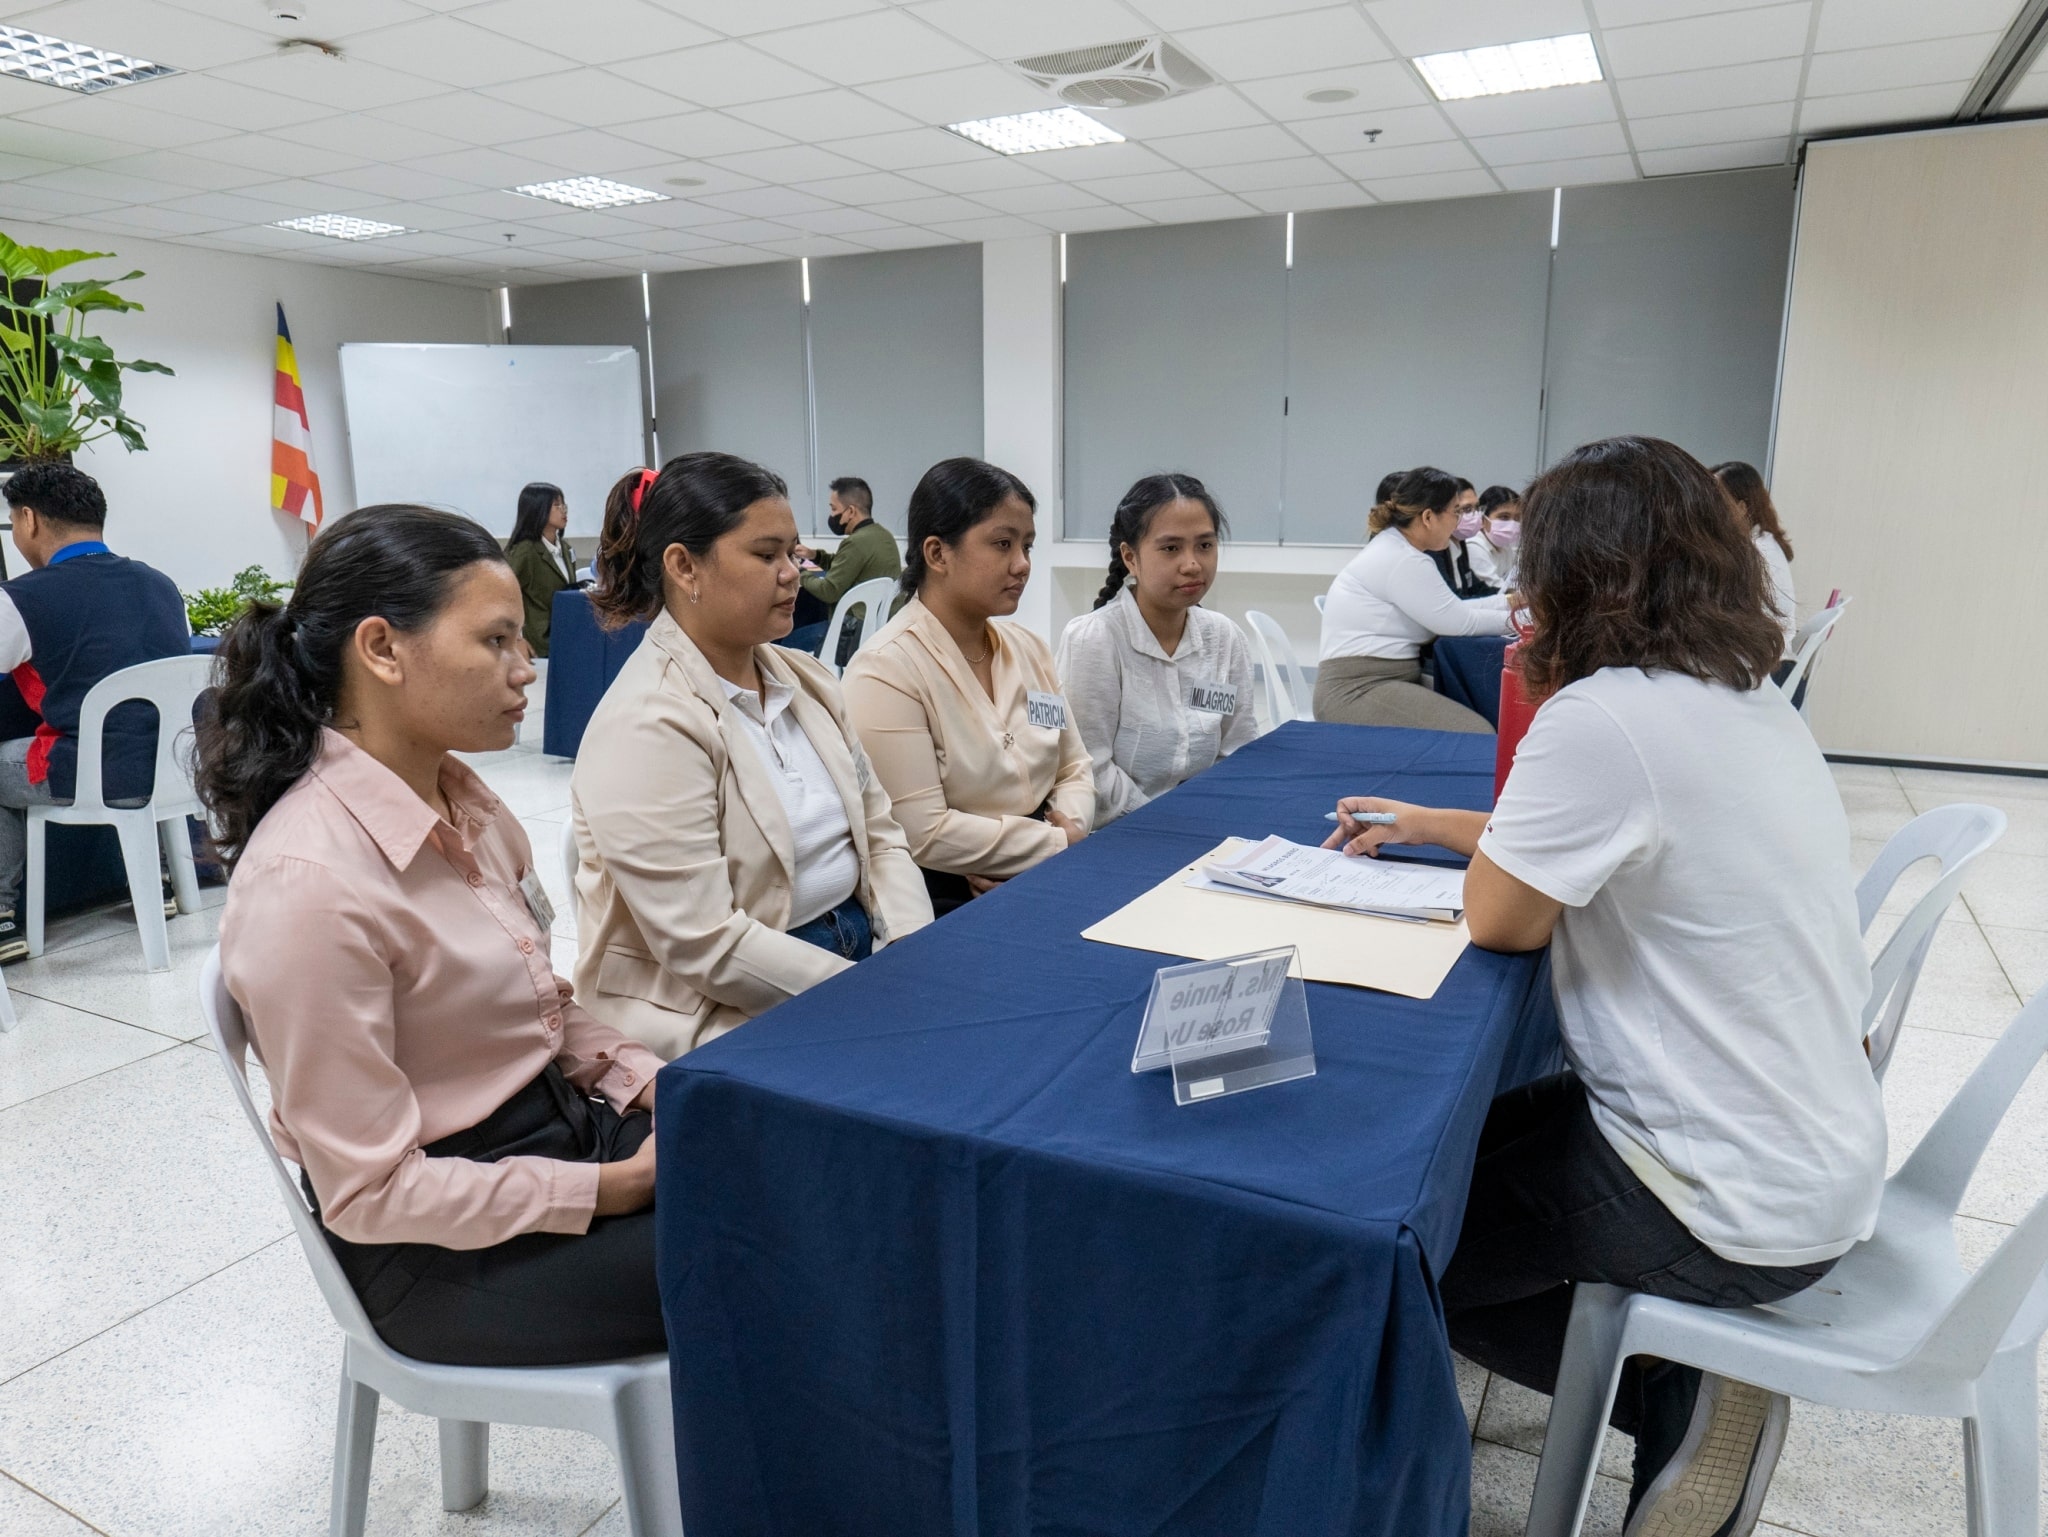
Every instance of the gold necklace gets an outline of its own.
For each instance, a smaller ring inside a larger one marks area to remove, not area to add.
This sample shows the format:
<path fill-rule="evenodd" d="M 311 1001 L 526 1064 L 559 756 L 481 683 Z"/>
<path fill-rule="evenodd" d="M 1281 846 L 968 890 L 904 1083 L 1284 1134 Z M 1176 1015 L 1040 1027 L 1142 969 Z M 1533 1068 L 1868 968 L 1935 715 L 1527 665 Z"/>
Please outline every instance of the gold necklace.
<path fill-rule="evenodd" d="M 989 641 L 987 631 L 984 626 L 983 636 L 984 640 L 984 646 L 981 654 L 977 657 L 969 659 L 971 666 L 978 666 L 987 661 L 992 651 L 992 645 Z"/>

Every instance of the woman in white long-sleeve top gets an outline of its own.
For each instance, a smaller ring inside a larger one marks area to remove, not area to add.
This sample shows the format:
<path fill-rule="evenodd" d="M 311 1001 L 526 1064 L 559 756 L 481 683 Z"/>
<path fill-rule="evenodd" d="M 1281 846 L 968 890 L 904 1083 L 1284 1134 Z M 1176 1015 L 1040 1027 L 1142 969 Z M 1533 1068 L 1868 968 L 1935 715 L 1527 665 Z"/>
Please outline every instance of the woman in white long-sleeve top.
<path fill-rule="evenodd" d="M 1793 548 L 1760 473 L 1752 466 L 1738 460 L 1715 465 L 1713 473 L 1734 505 L 1766 566 L 1774 615 L 1785 636 L 1788 652 L 1797 628 L 1795 585 L 1792 570 Z"/>
<path fill-rule="evenodd" d="M 1098 826 L 1132 811 L 1256 737 L 1250 655 L 1243 633 L 1226 617 L 1198 606 L 1214 581 L 1224 518 L 1206 489 L 1192 476 L 1168 472 L 1142 478 L 1125 494 L 1112 519 L 1108 576 L 1091 612 L 1069 622 L 1061 636 L 1056 665 L 1093 764 Z"/>
<path fill-rule="evenodd" d="M 1391 494 L 1372 507 L 1367 545 L 1342 569 L 1325 598 L 1314 706 L 1316 720 L 1479 733 L 1493 730 L 1485 718 L 1421 685 L 1421 647 L 1439 636 L 1511 634 L 1511 594 L 1460 599 L 1445 585 L 1430 555 L 1448 545 L 1457 524 L 1458 482 L 1443 471 L 1427 466 L 1406 472 Z"/>

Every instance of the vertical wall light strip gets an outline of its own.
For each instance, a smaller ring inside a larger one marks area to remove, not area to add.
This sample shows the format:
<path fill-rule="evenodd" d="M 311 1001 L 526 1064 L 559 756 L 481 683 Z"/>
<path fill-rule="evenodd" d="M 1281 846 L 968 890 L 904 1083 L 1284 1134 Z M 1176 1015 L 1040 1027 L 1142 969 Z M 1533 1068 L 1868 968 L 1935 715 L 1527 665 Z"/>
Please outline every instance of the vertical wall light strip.
<path fill-rule="evenodd" d="M 1562 187 L 1553 188 L 1553 204 L 1550 237 L 1550 247 L 1553 251 L 1558 248 L 1561 228 L 1561 215 Z"/>
<path fill-rule="evenodd" d="M 1062 287 L 1066 284 L 1068 277 L 1067 252 L 1067 235 L 1064 231 L 1059 236 L 1059 277 Z"/>
<path fill-rule="evenodd" d="M 820 480 L 820 464 L 817 397 L 813 351 L 812 296 L 808 258 L 800 258 L 801 306 L 801 326 L 803 346 L 807 436 L 808 480 L 811 497 L 809 532 L 815 536 L 819 531 L 819 510 L 824 503 Z"/>
<path fill-rule="evenodd" d="M 504 339 L 509 341 L 512 323 L 509 286 L 501 286 L 499 291 L 501 316 L 501 329 Z"/>
<path fill-rule="evenodd" d="M 1285 236 L 1285 265 L 1290 271 L 1294 264 L 1295 214 L 1290 210 L 1286 215 Z"/>
<path fill-rule="evenodd" d="M 1549 346 L 1554 308 L 1555 284 L 1561 223 L 1562 188 L 1554 188 L 1549 255 L 1546 270 L 1546 288 L 1539 370 L 1539 392 L 1537 426 L 1537 455 L 1533 473 L 1540 473 L 1548 461 L 1548 398 Z"/>
<path fill-rule="evenodd" d="M 647 380 L 648 433 L 651 452 L 651 464 L 658 467 L 662 462 L 658 432 L 658 403 L 656 394 L 653 339 L 651 319 L 651 286 L 649 273 L 643 272 L 641 276 L 645 338 L 645 361 Z"/>
<path fill-rule="evenodd" d="M 807 307 L 812 301 L 812 295 L 808 257 L 800 259 L 800 266 L 802 297 L 803 302 Z"/>

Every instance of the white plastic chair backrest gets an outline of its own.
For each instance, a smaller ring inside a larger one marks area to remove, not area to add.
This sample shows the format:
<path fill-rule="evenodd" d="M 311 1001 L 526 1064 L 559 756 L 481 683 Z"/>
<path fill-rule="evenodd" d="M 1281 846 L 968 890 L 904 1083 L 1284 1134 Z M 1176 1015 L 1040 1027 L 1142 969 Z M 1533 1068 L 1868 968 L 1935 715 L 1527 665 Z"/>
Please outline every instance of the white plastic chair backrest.
<path fill-rule="evenodd" d="M 1793 666 L 1779 686 L 1787 698 L 1795 697 L 1800 683 L 1808 673 L 1817 654 L 1839 622 L 1852 598 L 1843 597 L 1829 607 L 1811 618 L 1795 632 L 1792 645 Z"/>
<path fill-rule="evenodd" d="M 561 843 L 561 854 L 564 882 L 569 911 L 572 921 L 576 916 L 576 884 L 580 863 L 580 854 L 574 830 L 574 814 L 572 806 L 570 817 L 564 821 Z"/>
<path fill-rule="evenodd" d="M 152 805 L 160 814 L 199 809 L 193 788 L 190 750 L 193 710 L 199 696 L 210 684 L 215 658 L 205 653 L 140 663 L 108 675 L 90 689 L 80 705 L 74 807 L 86 811 L 105 810 L 102 771 L 103 734 L 107 715 L 121 704 L 138 699 L 155 705 L 158 716 L 156 764 L 154 771 Z"/>
<path fill-rule="evenodd" d="M 889 606 L 900 586 L 895 578 L 880 577 L 861 582 L 843 594 L 835 608 L 828 624 L 821 654 L 826 663 L 837 671 L 837 650 L 845 619 L 854 607 L 864 605 L 865 611 L 855 651 L 867 645 L 887 623 Z"/>
<path fill-rule="evenodd" d="M 1277 726 L 1291 720 L 1312 718 L 1312 706 L 1308 698 L 1307 679 L 1290 641 L 1282 628 L 1273 617 L 1263 611 L 1247 610 L 1246 616 L 1264 673 L 1270 682 L 1274 721 Z"/>
<path fill-rule="evenodd" d="M 1887 1205 L 1901 1195 L 1944 1217 L 1953 1217 L 1986 1146 L 2048 1045 L 2048 988 L 2043 989 L 2023 1008 L 1888 1183 Z M 1971 1275 L 1909 1357 L 1976 1376 L 2004 1340 L 2030 1337 L 2048 1310 L 2048 1289 L 2040 1285 L 2044 1265 L 2048 1267 L 2048 1195 L 2043 1195 L 1991 1256 Z"/>
<path fill-rule="evenodd" d="M 302 1192 L 276 1148 L 262 1114 L 256 1108 L 247 1083 L 248 1033 L 241 1009 L 227 989 L 221 969 L 219 949 L 216 945 L 203 964 L 199 981 L 200 1003 L 215 1047 L 237 1099 L 270 1164 L 318 1286 L 340 1328 L 353 1339 L 384 1354 L 390 1353 L 375 1333 L 354 1290 L 346 1280 Z"/>
<path fill-rule="evenodd" d="M 1326 602 L 1327 594 L 1319 593 L 1314 596 L 1313 602 L 1318 613 L 1321 614 L 1326 611 Z"/>
<path fill-rule="evenodd" d="M 1963 803 L 1936 808 L 1914 819 L 1891 838 L 1857 884 L 1858 925 L 1867 934 L 1883 902 L 1905 869 L 1922 858 L 1935 858 L 1941 867 L 1938 879 L 1899 923 L 1872 966 L 1872 989 L 1862 1019 L 1873 1072 L 1882 1078 L 1927 954 L 1972 862 L 2002 836 L 2009 822 L 2004 812 L 1987 806 Z"/>

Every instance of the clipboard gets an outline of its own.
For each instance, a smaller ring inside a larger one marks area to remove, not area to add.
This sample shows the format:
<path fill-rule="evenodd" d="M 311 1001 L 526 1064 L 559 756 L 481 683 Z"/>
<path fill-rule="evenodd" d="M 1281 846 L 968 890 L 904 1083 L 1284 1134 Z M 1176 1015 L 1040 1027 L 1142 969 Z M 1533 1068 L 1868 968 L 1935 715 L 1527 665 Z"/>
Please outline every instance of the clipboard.
<path fill-rule="evenodd" d="M 1231 838 L 1081 933 L 1083 939 L 1194 960 L 1213 960 L 1259 950 L 1294 946 L 1300 954 L 1300 974 L 1308 980 L 1372 989 L 1424 1000 L 1432 998 L 1470 942 L 1466 923 L 1414 922 L 1276 901 L 1261 896 L 1189 887 L 1188 881 L 1204 863 L 1242 850 L 1247 840 Z"/>

